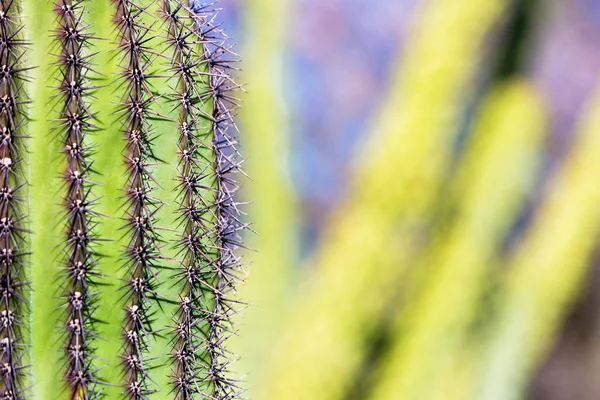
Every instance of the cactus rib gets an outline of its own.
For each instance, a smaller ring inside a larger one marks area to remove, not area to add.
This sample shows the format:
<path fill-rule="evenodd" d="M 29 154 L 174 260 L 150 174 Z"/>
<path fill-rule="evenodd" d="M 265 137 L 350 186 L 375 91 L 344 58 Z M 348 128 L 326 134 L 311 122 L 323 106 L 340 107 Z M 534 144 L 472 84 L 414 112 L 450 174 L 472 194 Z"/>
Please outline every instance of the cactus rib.
<path fill-rule="evenodd" d="M 234 113 L 238 106 L 238 100 L 230 93 L 240 88 L 231 77 L 231 48 L 225 36 L 214 22 L 217 12 L 213 5 L 190 2 L 189 7 L 179 1 L 163 0 L 163 17 L 167 26 L 167 45 L 172 50 L 171 69 L 176 88 L 171 98 L 180 114 L 179 163 L 179 204 L 181 239 L 177 246 L 179 252 L 181 289 L 175 318 L 172 383 L 177 399 L 186 400 L 197 394 L 209 399 L 230 399 L 239 397 L 243 391 L 238 382 L 230 376 L 229 366 L 233 357 L 224 347 L 227 338 L 235 333 L 231 319 L 241 304 L 233 296 L 237 284 L 241 279 L 242 263 L 233 251 L 242 244 L 239 232 L 248 227 L 241 219 L 240 204 L 235 197 L 238 186 L 234 175 L 241 171 L 241 158 L 236 148 Z"/>
<path fill-rule="evenodd" d="M 93 349 L 91 345 L 94 335 L 94 320 L 93 316 L 95 295 L 93 291 L 98 274 L 95 270 L 96 256 L 93 246 L 96 239 L 93 235 L 94 220 L 95 214 L 91 208 L 94 202 L 90 199 L 89 176 L 92 169 L 89 146 L 86 142 L 86 135 L 95 129 L 93 116 L 86 101 L 94 87 L 88 85 L 88 74 L 91 70 L 90 56 L 85 54 L 85 48 L 91 38 L 82 22 L 84 11 L 84 0 L 60 0 L 55 2 L 55 11 L 58 17 L 58 26 L 56 37 L 60 44 L 60 56 L 59 60 L 61 113 L 59 131 L 67 164 L 64 176 L 65 188 L 64 205 L 66 217 L 66 241 L 65 252 L 66 264 L 63 276 L 64 301 L 67 311 L 65 324 L 66 332 L 65 348 L 66 368 L 65 376 L 71 399 L 80 400 L 97 398 L 95 387 L 97 381 L 92 368 Z"/>
<path fill-rule="evenodd" d="M 201 61 L 204 67 L 203 75 L 206 82 L 206 87 L 199 97 L 201 103 L 212 105 L 212 111 L 209 118 L 211 123 L 212 139 L 211 147 L 213 156 L 212 163 L 216 193 L 212 209 L 215 220 L 215 228 L 206 232 L 209 241 L 217 252 L 217 258 L 210 264 L 212 270 L 202 282 L 210 282 L 205 289 L 212 292 L 212 305 L 208 308 L 205 301 L 203 314 L 207 324 L 205 342 L 207 366 L 207 375 L 205 379 L 212 387 L 214 399 L 230 399 L 240 397 L 243 390 L 238 381 L 231 376 L 230 366 L 234 361 L 233 355 L 224 346 L 228 338 L 236 333 L 232 320 L 243 304 L 235 298 L 236 287 L 243 279 L 243 266 L 240 258 L 234 251 L 239 247 L 243 247 L 241 232 L 249 227 L 243 220 L 243 213 L 240 208 L 241 204 L 236 197 L 239 186 L 235 175 L 243 172 L 241 168 L 243 160 L 237 148 L 236 127 L 234 120 L 235 113 L 239 106 L 239 101 L 233 93 L 242 89 L 232 78 L 233 64 L 236 56 L 228 39 L 215 21 L 218 12 L 213 3 L 204 3 L 198 0 L 191 0 L 190 7 L 197 27 L 195 32 L 202 47 Z"/>
<path fill-rule="evenodd" d="M 201 277 L 202 262 L 210 264 L 213 258 L 202 246 L 200 240 L 203 234 L 201 216 L 207 212 L 206 201 L 201 194 L 202 175 L 210 166 L 208 160 L 202 158 L 201 153 L 209 147 L 199 135 L 202 128 L 198 122 L 202 115 L 197 92 L 197 55 L 194 31 L 194 20 L 187 16 L 181 3 L 172 4 L 171 0 L 163 0 L 162 5 L 162 14 L 167 26 L 167 43 L 173 54 L 170 60 L 171 70 L 176 80 L 175 90 L 170 98 L 179 110 L 178 172 L 179 188 L 178 201 L 180 218 L 181 240 L 176 246 L 180 259 L 181 270 L 178 275 L 182 285 L 175 317 L 175 334 L 173 340 L 173 370 L 171 379 L 176 399 L 189 400 L 202 391 L 198 380 L 200 364 L 195 355 L 200 352 L 197 337 L 198 321 L 200 317 L 198 303 L 203 300 Z"/>
<path fill-rule="evenodd" d="M 1 293 L 0 306 L 0 399 L 20 399 L 24 396 L 23 380 L 24 368 L 21 364 L 23 354 L 21 325 L 23 321 L 22 313 L 25 303 L 22 289 L 26 284 L 23 279 L 25 262 L 25 248 L 26 240 L 25 219 L 23 212 L 21 194 L 25 182 L 22 171 L 24 151 L 23 144 L 23 128 L 27 118 L 24 105 L 27 101 L 24 92 L 23 84 L 26 79 L 24 73 L 28 70 L 23 65 L 26 44 L 21 37 L 22 26 L 17 4 L 10 0 L 0 0 L 0 91 L 0 129 L 2 136 L 0 144 L 0 289 Z"/>
<path fill-rule="evenodd" d="M 155 100 L 150 88 L 148 68 L 153 56 L 148 43 L 154 38 L 150 33 L 150 28 L 141 21 L 146 9 L 134 1 L 128 0 L 112 0 L 116 7 L 115 23 L 118 29 L 119 47 L 122 54 L 122 79 L 125 89 L 125 96 L 122 101 L 120 110 L 126 139 L 125 161 L 128 173 L 127 177 L 126 200 L 127 213 L 126 220 L 129 239 L 129 244 L 125 252 L 127 274 L 127 303 L 125 307 L 125 324 L 123 332 L 124 346 L 122 356 L 124 371 L 124 394 L 126 398 L 138 400 L 146 399 L 153 390 L 149 386 L 149 362 L 147 355 L 149 337 L 155 333 L 152 329 L 152 305 L 158 302 L 158 295 L 156 291 L 158 270 L 161 266 L 160 239 L 155 224 L 156 214 L 161 202 L 150 196 L 155 182 L 149 170 L 150 163 L 157 161 L 152 149 L 152 129 L 149 120 L 155 116 L 150 108 Z"/>

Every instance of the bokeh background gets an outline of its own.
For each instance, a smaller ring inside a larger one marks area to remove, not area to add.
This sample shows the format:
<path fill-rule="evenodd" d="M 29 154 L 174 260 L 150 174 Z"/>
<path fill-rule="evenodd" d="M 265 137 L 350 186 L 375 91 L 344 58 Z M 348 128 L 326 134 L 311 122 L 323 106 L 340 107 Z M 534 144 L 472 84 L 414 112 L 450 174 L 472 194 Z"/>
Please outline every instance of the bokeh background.
<path fill-rule="evenodd" d="M 246 86 L 239 122 L 249 180 L 244 183 L 249 216 L 257 233 L 247 237 L 248 280 L 239 295 L 252 306 L 244 311 L 232 349 L 242 357 L 235 368 L 244 378 L 251 399 L 347 400 L 494 399 L 585 400 L 600 399 L 600 277 L 598 273 L 598 234 L 600 223 L 600 0 L 222 0 L 220 17 L 242 56 L 240 79 Z"/>

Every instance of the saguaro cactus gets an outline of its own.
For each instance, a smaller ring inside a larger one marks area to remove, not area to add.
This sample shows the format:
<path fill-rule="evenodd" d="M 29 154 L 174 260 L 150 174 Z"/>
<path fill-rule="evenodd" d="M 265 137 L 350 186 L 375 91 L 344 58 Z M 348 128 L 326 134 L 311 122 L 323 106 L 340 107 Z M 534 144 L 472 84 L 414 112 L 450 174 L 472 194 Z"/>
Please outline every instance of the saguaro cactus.
<path fill-rule="evenodd" d="M 240 88 L 231 77 L 233 53 L 226 37 L 217 26 L 215 5 L 196 1 L 162 0 L 158 2 L 135 0 L 55 0 L 51 7 L 37 0 L 0 0 L 0 123 L 3 137 L 0 146 L 0 277 L 2 300 L 0 306 L 0 399 L 89 399 L 119 396 L 130 399 L 233 399 L 243 391 L 228 370 L 232 357 L 224 344 L 233 331 L 230 318 L 241 308 L 234 293 L 243 271 L 235 249 L 241 245 L 240 232 L 246 228 L 236 197 L 236 174 L 241 171 L 233 119 L 238 102 L 233 92 Z M 153 348 L 167 344 L 171 355 L 157 358 Z M 54 20 L 52 26 L 28 26 L 31 21 Z M 175 201 L 168 197 L 168 188 L 178 188 Z M 118 129 L 122 141 L 106 139 Z M 35 121 L 28 121 L 27 110 L 32 108 Z M 40 331 L 48 321 L 59 321 Z M 54 335 L 61 340 L 40 340 Z M 36 156 L 52 161 L 44 165 Z M 61 212 L 51 212 L 58 202 Z M 171 145 L 177 152 L 163 151 Z"/>
<path fill-rule="evenodd" d="M 26 285 L 22 282 L 25 273 L 26 245 L 26 218 L 24 210 L 24 165 L 23 158 L 26 146 L 23 142 L 26 116 L 25 111 L 26 95 L 23 89 L 25 68 L 23 63 L 25 44 L 21 33 L 22 27 L 18 22 L 18 11 L 16 5 L 4 0 L 0 3 L 3 11 L 0 15 L 0 57 L 2 65 L 0 88 L 0 122 L 2 134 L 2 141 L 0 145 L 0 267 L 1 302 L 0 309 L 0 372 L 1 380 L 0 397 L 5 398 L 12 398 L 20 393 L 23 385 L 23 374 L 22 357 L 25 350 L 22 329 L 24 322 L 24 292 Z"/>
<path fill-rule="evenodd" d="M 229 76 L 228 47 L 219 29 L 213 22 L 209 5 L 191 1 L 192 19 L 180 16 L 181 4 L 173 6 L 170 1 L 163 1 L 163 13 L 168 22 L 169 46 L 172 50 L 171 67 L 177 78 L 176 88 L 171 97 L 180 112 L 178 153 L 179 159 L 179 189 L 180 222 L 184 229 L 178 246 L 181 256 L 179 278 L 182 286 L 175 323 L 177 336 L 174 342 L 174 361 L 176 366 L 173 377 L 173 382 L 181 398 L 189 398 L 198 391 L 203 392 L 202 386 L 213 388 L 218 398 L 231 398 L 237 395 L 240 388 L 226 375 L 228 359 L 223 343 L 231 332 L 228 322 L 237 308 L 236 301 L 230 296 L 239 278 L 237 272 L 240 262 L 233 250 L 240 245 L 239 232 L 245 228 L 235 196 L 238 187 L 230 172 L 240 169 L 240 158 L 235 141 L 228 133 L 233 127 L 232 111 L 237 107 L 237 100 L 229 94 L 239 87 Z M 199 381 L 203 384 L 198 388 L 195 381 Z"/>
<path fill-rule="evenodd" d="M 89 37 L 85 32 L 82 21 L 83 5 L 77 2 L 67 0 L 56 2 L 56 11 L 59 24 L 55 38 L 60 42 L 60 75 L 61 79 L 59 105 L 61 105 L 58 136 L 62 141 L 66 159 L 66 168 L 64 174 L 64 216 L 66 220 L 65 255 L 65 269 L 61 282 L 64 286 L 64 292 L 66 312 L 65 327 L 66 332 L 65 359 L 67 365 L 66 378 L 71 392 L 82 398 L 88 397 L 96 380 L 90 366 L 93 312 L 93 294 L 90 289 L 95 283 L 97 277 L 95 255 L 92 245 L 94 241 L 93 232 L 93 225 L 89 184 L 88 176 L 92 165 L 89 147 L 86 138 L 88 132 L 94 129 L 93 117 L 87 104 L 91 88 L 87 81 L 87 75 L 91 66 L 84 52 Z"/>

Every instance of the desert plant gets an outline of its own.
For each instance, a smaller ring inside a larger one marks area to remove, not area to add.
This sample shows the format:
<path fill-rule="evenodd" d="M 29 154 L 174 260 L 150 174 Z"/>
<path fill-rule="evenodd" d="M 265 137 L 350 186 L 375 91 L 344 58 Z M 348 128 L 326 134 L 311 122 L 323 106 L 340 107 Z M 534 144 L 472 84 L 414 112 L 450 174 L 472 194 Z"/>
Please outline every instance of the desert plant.
<path fill-rule="evenodd" d="M 282 338 L 273 351 L 273 359 L 262 386 L 261 398 L 314 399 L 339 399 L 349 390 L 376 332 L 373 316 L 385 313 L 418 251 L 413 233 L 422 231 L 430 222 L 429 210 L 442 186 L 452 158 L 451 144 L 459 133 L 456 122 L 472 99 L 472 84 L 482 55 L 480 50 L 485 37 L 498 23 L 506 11 L 507 1 L 492 1 L 485 4 L 471 0 L 431 0 L 424 3 L 413 33 L 414 41 L 401 61 L 371 138 L 361 153 L 352 178 L 352 188 L 346 202 L 332 220 L 311 263 L 319 266 L 319 274 L 308 282 L 301 301 L 294 305 L 281 332 Z"/>
<path fill-rule="evenodd" d="M 458 348 L 476 315 L 478 300 L 485 294 L 486 282 L 493 275 L 486 267 L 493 264 L 501 247 L 499 243 L 506 237 L 523 207 L 537 176 L 541 146 L 543 142 L 546 117 L 541 97 L 531 85 L 518 81 L 504 84 L 493 90 L 484 104 L 474 132 L 449 189 L 449 207 L 452 211 L 448 228 L 441 229 L 435 234 L 429 251 L 414 266 L 421 274 L 420 282 L 415 285 L 418 289 L 411 293 L 412 301 L 397 309 L 393 334 L 394 340 L 382 363 L 379 381 L 374 386 L 373 399 L 406 398 L 436 398 L 432 393 L 437 387 L 437 381 L 447 374 L 453 361 L 453 349 Z M 498 169 L 509 156 L 511 164 Z M 519 121 L 519 127 L 515 130 L 514 121 Z"/>
<path fill-rule="evenodd" d="M 234 250 L 241 245 L 240 232 L 246 228 L 236 196 L 236 174 L 241 171 L 233 119 L 238 101 L 233 92 L 240 88 L 232 78 L 234 53 L 215 20 L 218 11 L 213 4 L 196 1 L 74 0 L 37 1 L 0 0 L 0 57 L 2 61 L 0 125 L 4 136 L 0 145 L 0 247 L 1 317 L 0 399 L 91 399 L 100 397 L 193 399 L 197 398 L 232 399 L 243 391 L 228 369 L 233 357 L 224 344 L 234 331 L 230 318 L 241 308 L 234 293 L 242 275 L 241 261 Z"/>
<path fill-rule="evenodd" d="M 514 12 L 530 2 L 428 0 L 420 2 L 389 95 L 382 98 L 380 119 L 364 145 L 360 147 L 347 198 L 338 205 L 305 269 L 288 273 L 298 287 L 285 294 L 291 304 L 281 314 L 289 320 L 280 325 L 256 388 L 260 399 L 513 399 L 536 396 L 529 393 L 536 370 L 548 355 L 571 307 L 591 282 L 589 268 L 597 250 L 599 186 L 594 178 L 598 168 L 598 94 L 592 99 L 569 152 L 557 160 L 544 139 L 553 129 L 549 96 L 527 67 L 521 71 L 515 59 L 529 47 L 523 45 L 523 16 Z M 566 355 L 577 354 L 575 374 L 594 369 L 596 343 L 585 344 L 592 357 L 573 352 L 570 334 L 566 336 Z M 578 381 L 569 383 L 571 393 L 586 393 Z M 552 361 L 564 362 L 564 347 Z M 569 325 L 579 343 L 581 332 Z M 519 36 L 518 45 L 505 37 Z M 547 390 L 539 398 L 551 396 Z"/>

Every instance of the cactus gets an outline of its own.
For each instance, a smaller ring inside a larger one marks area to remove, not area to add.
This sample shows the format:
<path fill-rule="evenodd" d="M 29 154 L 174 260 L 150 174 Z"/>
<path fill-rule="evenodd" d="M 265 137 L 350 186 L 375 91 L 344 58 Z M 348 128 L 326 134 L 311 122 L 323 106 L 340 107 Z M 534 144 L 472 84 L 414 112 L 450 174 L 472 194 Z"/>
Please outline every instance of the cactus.
<path fill-rule="evenodd" d="M 234 54 L 217 21 L 216 5 L 197 1 L 91 0 L 55 0 L 50 4 L 40 0 L 0 0 L 0 23 L 2 72 L 0 85 L 2 141 L 0 145 L 0 283 L 3 287 L 0 308 L 0 399 L 94 399 L 99 398 L 234 399 L 244 391 L 229 369 L 234 356 L 227 350 L 226 341 L 235 332 L 231 318 L 243 305 L 235 298 L 236 287 L 243 277 L 242 264 L 234 250 L 242 245 L 240 233 L 248 227 L 236 195 L 242 159 L 238 151 L 233 116 L 239 104 L 234 92 L 241 88 L 232 78 Z M 171 348 L 166 356 L 155 356 L 166 347 Z M 176 187 L 175 199 L 169 194 Z"/>
<path fill-rule="evenodd" d="M 16 4 L 9 1 L 1 1 L 2 13 L 0 17 L 0 33 L 1 37 L 0 56 L 2 63 L 2 81 L 0 85 L 1 104 L 0 119 L 2 134 L 2 142 L 0 146 L 0 191 L 1 195 L 0 216 L 1 231 L 0 235 L 1 257 L 0 261 L 2 293 L 2 303 L 0 307 L 1 335 L 0 398 L 12 398 L 22 396 L 24 370 L 22 360 L 25 347 L 22 328 L 25 316 L 24 292 L 27 286 L 24 280 L 26 257 L 27 228 L 24 201 L 24 162 L 25 149 L 26 95 L 23 89 L 26 70 L 23 61 L 26 45 L 22 35 L 22 25 L 18 22 L 19 12 Z"/>
<path fill-rule="evenodd" d="M 61 107 L 57 136 L 63 145 L 66 159 L 66 168 L 64 174 L 64 216 L 66 223 L 64 272 L 60 281 L 64 286 L 64 301 L 66 310 L 65 329 L 65 359 L 67 366 L 65 376 L 70 392 L 84 398 L 95 392 L 94 386 L 97 381 L 91 369 L 91 342 L 93 335 L 93 306 L 94 293 L 91 288 L 95 285 L 97 277 L 94 244 L 93 228 L 95 216 L 91 207 L 93 203 L 88 186 L 92 163 L 86 137 L 89 132 L 94 130 L 93 117 L 87 104 L 92 88 L 86 80 L 91 67 L 88 56 L 84 53 L 86 45 L 90 38 L 84 29 L 82 18 L 84 9 L 82 4 L 75 1 L 56 1 L 56 13 L 58 17 L 58 27 L 56 38 L 60 44 L 60 90 L 59 103 Z"/>
<path fill-rule="evenodd" d="M 501 0 L 482 3 L 472 0 L 436 0 L 425 2 L 417 23 L 413 41 L 402 61 L 402 72 L 396 75 L 373 133 L 352 176 L 353 187 L 344 206 L 333 218 L 311 263 L 320 266 L 319 278 L 309 281 L 302 301 L 297 302 L 289 312 L 290 317 L 274 347 L 272 361 L 258 390 L 260 399 L 339 399 L 349 390 L 367 354 L 368 343 L 378 326 L 371 323 L 373 316 L 383 314 L 398 288 L 405 280 L 405 273 L 419 252 L 410 236 L 430 224 L 428 210 L 434 204 L 450 166 L 452 144 L 457 134 L 456 121 L 472 98 L 471 86 L 481 55 L 482 39 L 505 14 L 507 3 Z M 394 260 L 381 247 L 393 249 Z M 390 167 L 401 160 L 402 166 Z M 438 70 L 444 70 L 445 74 L 433 74 Z"/>

